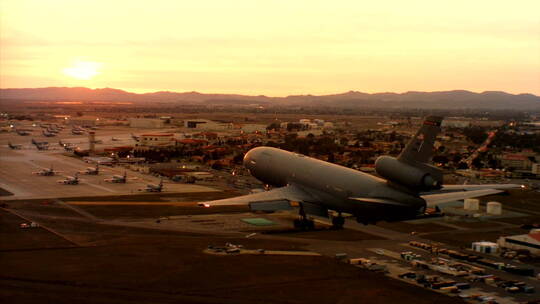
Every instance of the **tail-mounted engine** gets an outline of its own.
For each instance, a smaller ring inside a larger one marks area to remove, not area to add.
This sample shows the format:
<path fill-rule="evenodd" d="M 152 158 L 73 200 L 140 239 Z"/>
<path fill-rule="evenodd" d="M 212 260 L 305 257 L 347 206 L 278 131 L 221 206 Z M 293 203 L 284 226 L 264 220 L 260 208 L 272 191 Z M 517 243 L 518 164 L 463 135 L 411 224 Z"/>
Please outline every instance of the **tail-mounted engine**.
<path fill-rule="evenodd" d="M 407 162 L 388 156 L 381 156 L 376 160 L 375 167 L 377 173 L 384 178 L 395 184 L 404 186 L 416 192 L 440 189 L 443 181 L 443 175 L 440 169 L 424 163 Z"/>

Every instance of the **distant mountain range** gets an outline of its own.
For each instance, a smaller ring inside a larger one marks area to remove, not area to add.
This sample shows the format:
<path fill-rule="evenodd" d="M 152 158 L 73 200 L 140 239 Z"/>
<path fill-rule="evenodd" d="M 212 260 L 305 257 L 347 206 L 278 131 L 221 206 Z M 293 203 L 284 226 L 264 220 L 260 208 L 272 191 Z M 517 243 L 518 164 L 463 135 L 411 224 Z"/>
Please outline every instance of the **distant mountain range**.
<path fill-rule="evenodd" d="M 49 87 L 44 88 L 0 89 L 0 99 L 5 102 L 30 101 L 82 101 L 131 102 L 135 103 L 158 102 L 181 104 L 247 105 L 252 104 L 292 106 L 362 107 L 379 108 L 407 108 L 488 109 L 499 109 L 540 110 L 540 97 L 532 94 L 520 94 L 516 95 L 498 91 L 489 91 L 478 93 L 462 90 L 431 92 L 381 93 L 370 94 L 354 91 L 340 94 L 315 96 L 311 95 L 294 95 L 283 97 L 252 96 L 233 94 L 206 94 L 195 92 L 186 92 L 180 93 L 165 91 L 150 93 L 138 94 L 110 88 L 96 89 L 91 89 L 83 87 Z"/>

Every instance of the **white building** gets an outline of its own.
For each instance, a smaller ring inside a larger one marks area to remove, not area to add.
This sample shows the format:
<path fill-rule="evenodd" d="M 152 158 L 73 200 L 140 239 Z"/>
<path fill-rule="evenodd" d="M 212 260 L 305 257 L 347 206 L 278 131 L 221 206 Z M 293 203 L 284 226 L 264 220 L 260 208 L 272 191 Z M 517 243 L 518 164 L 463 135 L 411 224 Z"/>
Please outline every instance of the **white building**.
<path fill-rule="evenodd" d="M 130 127 L 137 128 L 163 128 L 164 124 L 164 120 L 159 119 L 147 118 L 129 118 Z"/>
<path fill-rule="evenodd" d="M 185 120 L 184 123 L 184 127 L 193 129 L 204 130 L 222 130 L 229 129 L 233 128 L 231 123 L 217 122 L 205 119 L 191 119 L 189 120 Z"/>
<path fill-rule="evenodd" d="M 140 146 L 151 147 L 164 147 L 171 146 L 175 144 L 174 138 L 174 134 L 170 133 L 147 133 L 149 134 L 144 134 L 140 135 L 140 139 L 139 144 Z"/>
<path fill-rule="evenodd" d="M 540 231 L 536 230 L 532 230 L 529 234 L 516 235 L 512 236 L 500 237 L 497 242 L 501 248 L 507 248 L 513 250 L 525 249 L 529 251 L 532 255 L 540 256 Z"/>
<path fill-rule="evenodd" d="M 483 253 L 496 253 L 498 250 L 498 245 L 497 243 L 482 241 L 480 242 L 473 242 L 472 245 L 472 249 L 475 251 Z"/>

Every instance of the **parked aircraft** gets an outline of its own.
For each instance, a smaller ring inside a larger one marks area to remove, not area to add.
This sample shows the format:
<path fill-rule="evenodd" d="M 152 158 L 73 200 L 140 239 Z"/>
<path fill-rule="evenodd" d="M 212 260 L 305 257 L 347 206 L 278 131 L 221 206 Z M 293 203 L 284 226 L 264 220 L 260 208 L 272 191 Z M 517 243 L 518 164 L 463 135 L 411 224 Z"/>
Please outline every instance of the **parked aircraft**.
<path fill-rule="evenodd" d="M 31 132 L 26 130 L 22 130 L 18 129 L 17 131 L 16 129 L 17 134 L 21 136 L 27 136 L 31 134 Z"/>
<path fill-rule="evenodd" d="M 244 165 L 252 175 L 264 183 L 278 188 L 263 192 L 227 199 L 199 203 L 200 206 L 209 207 L 219 205 L 248 205 L 252 211 L 266 211 L 289 210 L 298 207 L 299 218 L 294 222 L 296 228 L 311 229 L 314 222 L 307 216 L 319 216 L 329 218 L 329 210 L 335 211 L 338 215 L 332 217 L 332 223 L 335 228 L 343 227 L 345 220 L 342 213 L 351 214 L 359 223 L 374 224 L 379 221 L 397 221 L 426 217 L 426 207 L 436 207 L 437 204 L 502 192 L 506 189 L 521 186 L 512 184 L 480 185 L 442 185 L 443 177 L 442 170 L 429 164 L 434 146 L 435 139 L 440 129 L 442 118 L 433 116 L 427 118 L 420 129 L 397 158 L 381 155 L 375 162 L 376 171 L 381 178 L 362 172 L 294 153 L 271 147 L 258 147 L 251 150 L 244 156 Z"/>
<path fill-rule="evenodd" d="M 8 142 L 8 145 L 10 149 L 14 150 L 18 150 L 22 149 L 22 145 L 20 144 L 13 144 L 10 142 Z"/>
<path fill-rule="evenodd" d="M 99 165 L 100 164 L 96 163 L 95 167 L 87 167 L 85 170 L 85 171 L 79 173 L 83 173 L 87 175 L 99 175 L 100 169 L 99 170 Z"/>
<path fill-rule="evenodd" d="M 103 179 L 105 180 L 103 181 L 114 183 L 127 183 L 128 180 L 126 171 L 125 170 L 123 175 L 113 175 L 112 178 Z M 137 179 L 136 177 L 132 178 L 129 178 L 130 180 Z"/>
<path fill-rule="evenodd" d="M 54 170 L 52 164 L 50 168 L 42 168 L 40 171 L 32 172 L 32 174 L 44 176 L 53 176 L 59 173 L 61 173 L 61 171 L 56 171 Z"/>
<path fill-rule="evenodd" d="M 48 131 L 43 130 L 42 133 L 44 136 L 48 137 L 52 137 L 56 136 L 56 134 Z"/>
<path fill-rule="evenodd" d="M 60 184 L 73 185 L 78 185 L 79 183 L 78 173 L 76 173 L 75 176 L 65 176 L 67 177 L 63 180 L 56 181 Z"/>
<path fill-rule="evenodd" d="M 48 150 L 49 148 L 48 143 L 44 142 L 40 143 L 36 143 L 36 148 L 39 150 Z"/>
<path fill-rule="evenodd" d="M 66 178 L 58 181 L 59 184 L 68 185 L 78 185 L 79 183 L 79 172 L 75 173 L 75 176 L 66 176 Z"/>
<path fill-rule="evenodd" d="M 158 185 L 152 184 L 147 184 L 146 188 L 142 189 L 140 189 L 140 191 L 153 192 L 162 192 L 163 186 L 163 179 L 161 179 L 159 184 Z"/>

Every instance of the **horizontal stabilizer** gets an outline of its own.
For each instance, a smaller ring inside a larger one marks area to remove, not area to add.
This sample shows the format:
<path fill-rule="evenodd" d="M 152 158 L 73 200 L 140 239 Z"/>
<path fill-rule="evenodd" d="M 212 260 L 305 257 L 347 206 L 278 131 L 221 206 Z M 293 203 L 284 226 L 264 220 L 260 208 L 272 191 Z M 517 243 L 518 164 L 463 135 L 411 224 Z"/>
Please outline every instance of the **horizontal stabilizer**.
<path fill-rule="evenodd" d="M 459 191 L 457 190 L 466 191 L 476 190 L 489 189 L 496 189 L 500 190 L 507 189 L 519 188 L 523 186 L 522 185 L 514 184 L 484 184 L 480 185 L 444 185 L 441 190 L 443 191 L 447 190 L 448 191 Z"/>
<path fill-rule="evenodd" d="M 505 190 L 491 189 L 483 189 L 479 190 L 456 192 L 452 192 L 436 194 L 422 195 L 421 197 L 426 201 L 427 207 L 433 207 L 438 204 L 466 199 L 468 198 L 472 198 L 494 194 L 499 193 Z"/>

